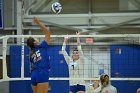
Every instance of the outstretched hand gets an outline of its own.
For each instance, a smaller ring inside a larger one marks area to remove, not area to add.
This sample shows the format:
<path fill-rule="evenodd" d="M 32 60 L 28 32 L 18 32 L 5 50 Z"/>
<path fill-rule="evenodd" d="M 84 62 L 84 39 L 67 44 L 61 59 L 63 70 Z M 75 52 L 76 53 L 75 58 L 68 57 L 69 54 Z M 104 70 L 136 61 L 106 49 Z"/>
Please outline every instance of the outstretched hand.
<path fill-rule="evenodd" d="M 50 39 L 50 34 L 51 34 L 43 23 L 39 20 L 37 19 L 39 18 L 33 17 L 34 21 L 38 26 L 39 24 L 39 26 L 45 33 L 45 40 L 49 45 Z"/>
<path fill-rule="evenodd" d="M 80 37 L 79 39 L 80 35 L 80 32 L 76 32 L 77 38 L 77 43 L 79 46 L 80 42 Z"/>
<path fill-rule="evenodd" d="M 69 38 L 68 33 L 66 37 L 64 37 L 64 42 L 66 43 L 67 42 Z"/>
<path fill-rule="evenodd" d="M 76 32 L 77 37 L 81 36 L 80 35 L 80 32 Z"/>

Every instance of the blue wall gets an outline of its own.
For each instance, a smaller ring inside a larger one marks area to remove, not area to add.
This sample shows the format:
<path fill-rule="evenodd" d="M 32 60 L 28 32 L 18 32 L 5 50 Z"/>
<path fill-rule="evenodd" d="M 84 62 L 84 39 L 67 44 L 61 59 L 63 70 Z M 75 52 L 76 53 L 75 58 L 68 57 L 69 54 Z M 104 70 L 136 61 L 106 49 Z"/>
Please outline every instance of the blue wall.
<path fill-rule="evenodd" d="M 10 46 L 10 58 L 9 69 L 9 73 L 10 71 L 9 76 L 12 78 L 17 78 L 21 77 L 21 48 L 23 47 L 19 46 L 15 45 L 17 46 Z M 9 92 L 12 93 L 32 93 L 30 81 L 10 81 L 9 86 Z M 29 50 L 26 45 L 24 48 L 25 49 L 24 54 L 25 54 L 24 59 L 24 73 L 25 71 L 24 76 L 26 77 L 30 77 L 30 72 L 29 57 Z"/>
<path fill-rule="evenodd" d="M 21 75 L 20 71 L 21 73 L 21 48 L 23 47 L 19 46 L 11 46 L 10 49 L 10 61 L 9 66 L 10 64 L 9 68 L 10 66 L 10 76 L 11 78 L 16 77 L 20 77 Z M 24 52 L 25 56 L 24 57 L 24 69 L 25 67 L 24 72 L 27 72 L 25 73 L 24 74 L 25 77 L 29 77 L 30 75 L 30 67 L 29 63 L 30 65 L 29 60 L 29 48 L 28 50 L 27 46 L 24 46 L 25 51 Z"/>
<path fill-rule="evenodd" d="M 140 77 L 140 46 L 136 45 L 111 45 L 110 48 L 111 52 L 110 50 L 111 58 L 111 77 L 129 78 L 135 78 Z M 118 93 L 136 93 L 136 89 L 139 87 L 140 87 L 140 81 L 112 81 L 112 83 L 116 88 L 117 86 Z M 118 47 L 119 48 L 121 49 L 121 54 L 116 54 L 115 51 Z"/>
<path fill-rule="evenodd" d="M 4 6 L 3 0 L 0 0 L 0 29 L 3 29 L 3 6 L 4 8 L 3 4 Z"/>
<path fill-rule="evenodd" d="M 49 46 L 49 47 L 48 51 L 47 51 L 50 57 L 50 64 L 51 66 L 50 77 L 69 77 L 68 68 L 68 67 L 62 54 L 59 55 L 59 53 L 61 50 L 62 46 Z M 56 81 L 52 80 L 54 81 L 51 80 L 49 83 L 50 85 L 50 89 L 52 89 L 48 92 L 51 93 L 69 93 L 69 81 L 67 80 Z M 66 50 L 69 51 L 69 46 L 67 46 Z"/>
<path fill-rule="evenodd" d="M 49 46 L 48 51 L 48 53 L 50 57 L 50 62 L 51 68 L 50 73 L 50 77 L 68 77 L 69 73 L 68 75 L 68 67 L 66 63 L 62 54 L 59 55 L 59 51 L 60 51 L 62 46 Z M 11 46 L 10 49 L 10 77 L 12 78 L 16 77 L 20 77 L 20 72 L 21 72 L 20 68 L 21 64 L 21 46 Z M 10 93 L 32 93 L 32 91 L 30 81 L 10 81 Z M 69 91 L 69 82 L 68 80 L 64 80 L 58 81 L 51 80 L 49 83 L 50 87 L 49 93 L 58 93 L 59 90 L 59 93 L 68 93 Z M 25 52 L 24 50 L 25 57 L 24 62 L 25 60 L 25 72 L 27 73 L 23 74 L 27 77 L 30 77 L 30 72 L 29 55 L 29 50 L 25 45 Z M 69 46 L 67 46 L 66 50 L 69 51 Z"/>
<path fill-rule="evenodd" d="M 139 58 L 140 52 L 140 46 L 134 45 L 112 45 L 110 46 L 111 62 L 111 77 L 119 77 L 123 78 L 132 77 L 140 77 L 140 56 Z M 51 77 L 68 77 L 68 68 L 63 56 L 64 55 L 59 54 L 60 49 L 61 51 L 61 46 L 50 46 L 48 49 L 48 51 L 50 58 L 51 69 L 50 74 Z M 20 77 L 20 73 L 21 57 L 21 46 L 11 46 L 10 49 L 10 77 Z M 118 92 L 119 93 L 135 93 L 137 88 L 140 87 L 140 81 L 112 81 L 112 84 L 117 88 Z M 10 84 L 10 93 L 32 93 L 31 87 L 30 85 L 30 81 L 11 81 Z M 62 81 L 50 81 L 50 88 L 49 93 L 58 93 L 58 91 L 62 93 L 68 93 L 69 86 L 69 82 L 66 80 Z M 29 51 L 27 47 L 25 47 L 25 60 L 24 58 L 25 64 L 25 76 L 28 77 L 30 76 L 29 69 L 29 55 L 28 57 Z M 115 52 L 116 48 L 120 48 L 121 50 L 121 54 L 116 54 Z M 67 51 L 69 51 L 69 46 L 67 46 Z M 118 75 L 115 74 L 119 73 L 118 74 Z"/>

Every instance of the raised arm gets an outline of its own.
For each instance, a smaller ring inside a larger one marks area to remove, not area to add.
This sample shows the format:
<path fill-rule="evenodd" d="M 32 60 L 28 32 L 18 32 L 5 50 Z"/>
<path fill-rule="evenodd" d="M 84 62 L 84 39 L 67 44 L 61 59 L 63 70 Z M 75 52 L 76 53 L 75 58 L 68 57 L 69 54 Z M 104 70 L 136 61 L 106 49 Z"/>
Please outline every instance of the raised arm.
<path fill-rule="evenodd" d="M 68 35 L 67 37 L 64 37 L 64 40 L 62 48 L 62 53 L 67 63 L 68 64 L 69 64 L 70 58 L 67 53 L 65 49 L 66 48 L 66 44 L 68 39 Z"/>
<path fill-rule="evenodd" d="M 83 53 L 80 42 L 80 38 L 79 35 L 80 37 L 80 32 L 76 32 L 77 38 L 77 48 L 79 52 L 80 58 L 83 58 L 84 54 L 83 56 Z"/>
<path fill-rule="evenodd" d="M 79 35 L 80 37 L 80 32 L 76 32 L 77 38 L 77 45 L 80 45 L 80 38 Z"/>
<path fill-rule="evenodd" d="M 65 50 L 67 41 L 68 41 L 68 36 L 66 37 L 64 37 L 64 42 L 63 43 L 62 50 Z"/>
<path fill-rule="evenodd" d="M 34 18 L 34 22 L 39 25 L 41 29 L 45 32 L 45 40 L 49 45 L 50 39 L 50 33 L 44 24 L 42 24 L 35 16 Z"/>

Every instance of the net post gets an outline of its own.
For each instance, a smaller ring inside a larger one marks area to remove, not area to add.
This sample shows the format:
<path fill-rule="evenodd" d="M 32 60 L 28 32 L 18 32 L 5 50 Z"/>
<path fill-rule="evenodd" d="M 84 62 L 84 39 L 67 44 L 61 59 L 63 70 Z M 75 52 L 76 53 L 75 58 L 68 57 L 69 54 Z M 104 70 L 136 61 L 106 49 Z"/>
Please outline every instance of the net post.
<path fill-rule="evenodd" d="M 3 54 L 2 58 L 4 59 L 2 59 L 3 65 L 3 79 L 7 79 L 8 78 L 7 74 L 7 70 L 6 57 L 7 45 L 7 43 L 8 37 L 4 37 L 6 38 L 3 38 L 3 43 L 2 41 L 3 45 Z"/>
<path fill-rule="evenodd" d="M 22 37 L 22 41 L 21 54 L 21 78 L 24 79 L 24 37 Z"/>

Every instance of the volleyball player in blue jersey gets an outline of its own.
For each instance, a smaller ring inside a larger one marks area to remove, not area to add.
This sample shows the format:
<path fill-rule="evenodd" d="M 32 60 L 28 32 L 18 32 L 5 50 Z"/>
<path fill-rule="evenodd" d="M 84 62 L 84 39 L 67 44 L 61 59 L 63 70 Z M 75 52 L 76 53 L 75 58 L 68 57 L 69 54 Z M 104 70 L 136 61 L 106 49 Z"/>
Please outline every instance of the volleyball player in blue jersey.
<path fill-rule="evenodd" d="M 50 41 L 50 32 L 46 29 L 45 25 L 43 25 L 35 16 L 34 18 L 34 22 L 40 26 L 41 28 L 45 33 L 45 40 L 43 40 L 43 41 L 39 43 L 39 42 L 36 38 L 32 37 L 29 37 L 27 40 L 27 46 L 29 46 L 31 51 L 30 58 L 31 64 L 32 62 L 32 66 L 31 79 L 32 89 L 34 93 L 46 93 L 48 92 L 48 88 L 49 72 L 50 66 L 49 62 L 49 58 L 47 54 L 47 48 Z"/>

